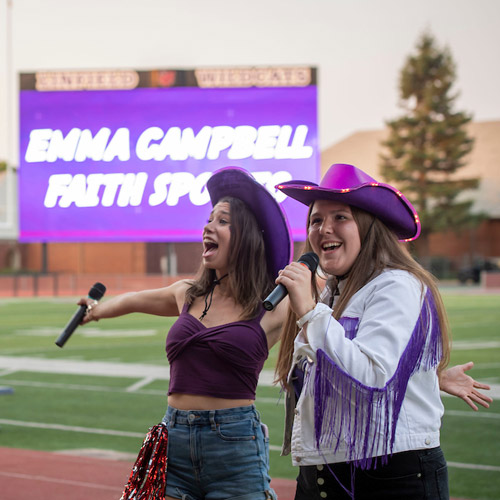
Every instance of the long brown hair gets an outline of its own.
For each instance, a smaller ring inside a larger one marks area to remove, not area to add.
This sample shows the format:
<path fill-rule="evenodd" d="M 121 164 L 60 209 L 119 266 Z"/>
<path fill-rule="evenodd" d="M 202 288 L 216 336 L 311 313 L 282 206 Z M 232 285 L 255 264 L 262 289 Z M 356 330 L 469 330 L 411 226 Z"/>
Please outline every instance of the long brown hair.
<path fill-rule="evenodd" d="M 230 246 L 228 266 L 228 289 L 235 302 L 243 307 L 242 319 L 249 319 L 257 315 L 262 306 L 262 300 L 271 290 L 274 284 L 274 279 L 268 270 L 266 256 L 266 251 L 262 232 L 254 215 L 245 203 L 239 199 L 231 197 L 223 197 L 217 203 L 225 202 L 229 203 L 231 224 L 230 225 Z M 206 295 L 210 290 L 216 277 L 215 270 L 206 268 L 202 264 L 196 278 L 186 292 L 186 303 L 192 303 L 195 298 Z"/>
<path fill-rule="evenodd" d="M 385 269 L 402 269 L 414 275 L 422 284 L 422 294 L 425 286 L 432 292 L 439 319 L 443 350 L 443 355 L 437 371 L 443 370 L 449 362 L 450 350 L 450 335 L 446 312 L 434 277 L 419 264 L 410 254 L 406 244 L 399 242 L 395 234 L 387 226 L 374 216 L 358 208 L 351 206 L 353 217 L 357 225 L 362 243 L 360 251 L 352 267 L 345 278 L 345 283 L 333 313 L 334 318 L 339 319 L 354 294 Z M 289 307 L 287 320 L 282 330 L 281 341 L 275 375 L 275 381 L 280 383 L 283 387 L 287 387 L 287 377 L 292 364 L 294 341 L 298 331 L 296 323 L 297 317 Z M 339 278 L 329 275 L 326 284 L 332 291 L 336 289 Z M 310 215 L 314 204 L 310 205 L 307 220 L 307 234 L 309 234 L 309 225 Z M 312 247 L 307 237 L 305 245 L 305 251 L 311 251 Z M 318 295 L 316 291 L 316 302 Z"/>

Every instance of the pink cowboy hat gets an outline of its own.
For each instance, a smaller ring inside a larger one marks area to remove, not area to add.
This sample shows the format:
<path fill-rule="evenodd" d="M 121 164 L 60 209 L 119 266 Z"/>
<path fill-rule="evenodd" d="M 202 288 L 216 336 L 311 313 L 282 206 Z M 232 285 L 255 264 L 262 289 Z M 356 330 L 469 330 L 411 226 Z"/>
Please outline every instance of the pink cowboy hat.
<path fill-rule="evenodd" d="M 420 235 L 421 225 L 417 212 L 412 205 L 401 192 L 389 185 L 377 181 L 355 166 L 347 164 L 334 164 L 329 169 L 319 184 L 298 180 L 293 180 L 277 185 L 276 188 L 293 198 L 304 204 L 309 205 L 316 200 L 329 200 L 341 202 L 361 209 L 375 216 L 394 232 L 400 240 L 409 241 L 416 239 Z"/>

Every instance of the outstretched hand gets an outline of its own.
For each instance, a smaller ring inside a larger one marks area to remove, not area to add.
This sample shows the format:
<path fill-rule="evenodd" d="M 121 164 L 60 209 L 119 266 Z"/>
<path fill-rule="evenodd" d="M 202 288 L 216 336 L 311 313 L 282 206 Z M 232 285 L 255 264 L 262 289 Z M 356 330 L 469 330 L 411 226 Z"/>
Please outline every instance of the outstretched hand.
<path fill-rule="evenodd" d="M 97 321 L 99 320 L 95 317 L 94 317 L 92 313 L 92 309 L 98 304 L 98 302 L 90 298 L 81 298 L 78 302 L 77 304 L 81 306 L 87 306 L 87 309 L 85 314 L 80 324 L 83 325 L 91 321 Z"/>
<path fill-rule="evenodd" d="M 456 396 L 464 400 L 474 411 L 479 411 L 476 403 L 488 409 L 490 404 L 494 399 L 480 392 L 478 389 L 489 390 L 490 386 L 478 382 L 464 372 L 470 370 L 474 365 L 473 361 L 465 364 L 454 366 L 441 372 L 439 378 L 440 389 L 451 395 Z"/>

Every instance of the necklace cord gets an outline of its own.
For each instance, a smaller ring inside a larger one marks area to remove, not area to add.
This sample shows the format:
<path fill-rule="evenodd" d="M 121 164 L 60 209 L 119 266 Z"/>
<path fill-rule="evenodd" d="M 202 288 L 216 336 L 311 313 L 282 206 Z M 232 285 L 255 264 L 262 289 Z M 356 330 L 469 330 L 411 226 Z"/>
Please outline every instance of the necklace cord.
<path fill-rule="evenodd" d="M 203 320 L 211 306 L 213 298 L 213 294 L 216 286 L 220 284 L 220 283 L 224 278 L 228 276 L 228 274 L 225 274 L 225 275 L 218 279 L 214 279 L 211 285 L 209 290 L 205 296 L 205 307 L 199 319 L 201 321 Z"/>

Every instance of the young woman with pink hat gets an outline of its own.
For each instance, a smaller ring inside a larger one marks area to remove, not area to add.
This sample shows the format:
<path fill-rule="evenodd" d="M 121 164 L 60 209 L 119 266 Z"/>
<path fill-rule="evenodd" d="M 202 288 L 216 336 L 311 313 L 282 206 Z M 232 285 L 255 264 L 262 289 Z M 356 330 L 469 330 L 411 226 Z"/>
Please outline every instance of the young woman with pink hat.
<path fill-rule="evenodd" d="M 276 187 L 308 207 L 306 251 L 311 250 L 319 255 L 320 267 L 328 278 L 321 294 L 311 282 L 311 271 L 295 262 L 287 266 L 276 281 L 288 289 L 291 312 L 282 337 L 276 373 L 278 379 L 287 390 L 287 413 L 283 454 L 291 453 L 293 464 L 300 467 L 295 500 L 332 498 L 379 499 L 449 499 L 446 461 L 440 447 L 439 432 L 444 409 L 440 398 L 438 377 L 448 362 L 450 349 L 446 314 L 434 278 L 416 262 L 402 243 L 418 238 L 420 222 L 416 211 L 402 193 L 389 185 L 378 182 L 353 165 L 335 164 L 328 171 L 319 185 L 303 181 L 290 181 Z M 469 394 L 485 407 L 488 399 L 472 388 Z"/>
<path fill-rule="evenodd" d="M 168 459 L 165 491 L 158 491 L 162 483 L 156 480 L 165 473 L 165 455 L 157 457 L 156 448 L 149 443 L 159 464 L 156 476 L 147 479 L 148 498 L 204 500 L 213 499 L 263 500 L 277 498 L 270 485 L 268 436 L 254 404 L 258 378 L 270 348 L 277 342 L 282 324 L 284 302 L 276 311 L 266 312 L 261 302 L 275 286 L 274 281 L 279 271 L 291 261 L 292 245 L 286 217 L 272 195 L 245 170 L 231 167 L 218 170 L 207 182 L 213 208 L 203 232 L 202 268 L 196 280 L 182 280 L 166 288 L 124 294 L 95 305 L 87 298 L 79 302 L 91 306 L 82 323 L 137 312 L 165 316 L 180 316 L 167 335 L 166 350 L 170 368 L 167 411 L 163 421 L 168 431 Z M 140 481 L 129 481 L 124 498 L 137 498 L 135 488 Z M 142 449 L 138 459 L 148 467 L 147 452 Z"/>

